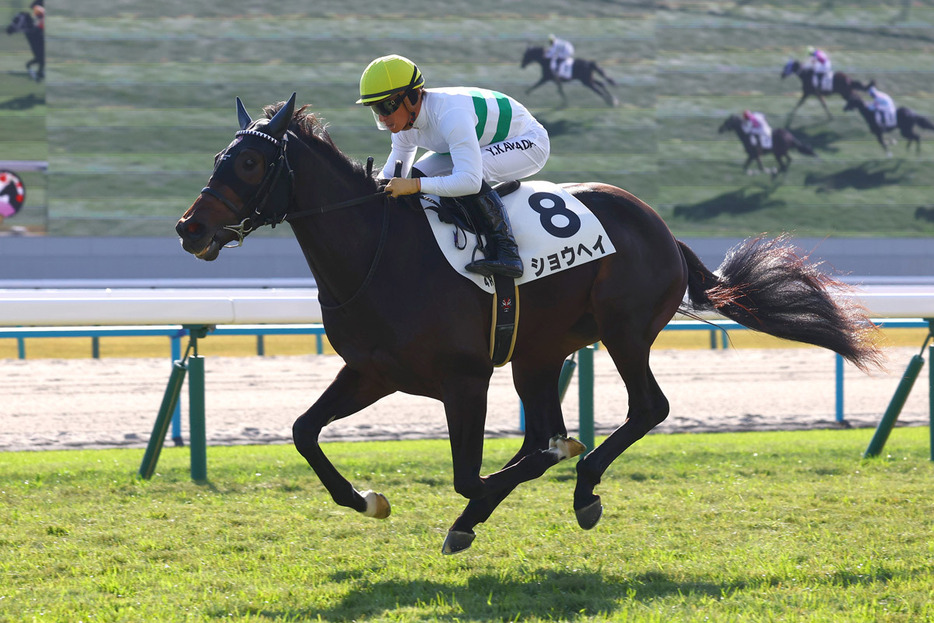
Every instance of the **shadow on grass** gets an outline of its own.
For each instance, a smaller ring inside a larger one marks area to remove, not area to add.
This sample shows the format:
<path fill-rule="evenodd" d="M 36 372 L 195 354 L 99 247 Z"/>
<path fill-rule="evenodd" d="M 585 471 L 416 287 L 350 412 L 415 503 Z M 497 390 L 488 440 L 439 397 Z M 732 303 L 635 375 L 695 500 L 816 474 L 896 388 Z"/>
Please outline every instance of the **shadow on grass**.
<path fill-rule="evenodd" d="M 736 589 L 736 585 L 711 582 L 678 582 L 661 573 L 646 573 L 623 578 L 572 570 L 566 571 L 530 571 L 525 581 L 503 580 L 502 576 L 486 574 L 470 577 L 465 585 L 419 580 L 369 583 L 349 591 L 331 607 L 320 609 L 279 610 L 258 608 L 247 613 L 265 620 L 362 620 L 402 609 L 450 610 L 450 614 L 432 613 L 432 620 L 508 620 L 516 617 L 555 620 L 589 619 L 596 615 L 610 616 L 620 603 L 635 601 L 649 602 L 670 595 L 694 595 L 718 599 L 725 591 Z M 334 577 L 335 581 L 346 582 L 347 577 Z"/>
<path fill-rule="evenodd" d="M 585 132 L 588 129 L 585 124 L 580 123 L 565 119 L 559 119 L 553 122 L 548 120 L 546 115 L 539 115 L 538 120 L 546 129 L 550 137 L 578 134 Z"/>
<path fill-rule="evenodd" d="M 835 143 L 843 139 L 843 137 L 840 133 L 826 129 L 815 130 L 813 126 L 824 125 L 827 121 L 821 121 L 816 123 L 799 125 L 793 128 L 789 128 L 796 137 L 804 142 L 814 150 L 819 153 L 837 153 L 841 151 L 839 147 L 834 146 Z"/>
<path fill-rule="evenodd" d="M 677 218 L 695 222 L 701 222 L 716 218 L 723 215 L 736 215 L 752 213 L 760 210 L 785 207 L 786 202 L 769 198 L 781 185 L 777 183 L 773 183 L 763 188 L 746 187 L 730 192 L 693 204 L 686 204 L 676 205 L 673 209 L 673 215 Z"/>
<path fill-rule="evenodd" d="M 13 110 L 18 111 L 27 110 L 45 104 L 45 98 L 32 93 L 26 96 L 13 98 L 0 102 L 0 110 Z"/>
<path fill-rule="evenodd" d="M 934 222 L 934 206 L 919 206 L 916 210 L 914 216 L 916 220 L 921 220 L 929 222 Z"/>
<path fill-rule="evenodd" d="M 809 173 L 805 176 L 804 185 L 815 187 L 817 193 L 825 193 L 848 189 L 863 190 L 878 188 L 884 186 L 897 186 L 905 180 L 905 174 L 899 173 L 902 163 L 898 162 L 867 162 L 851 168 L 825 175 Z"/>

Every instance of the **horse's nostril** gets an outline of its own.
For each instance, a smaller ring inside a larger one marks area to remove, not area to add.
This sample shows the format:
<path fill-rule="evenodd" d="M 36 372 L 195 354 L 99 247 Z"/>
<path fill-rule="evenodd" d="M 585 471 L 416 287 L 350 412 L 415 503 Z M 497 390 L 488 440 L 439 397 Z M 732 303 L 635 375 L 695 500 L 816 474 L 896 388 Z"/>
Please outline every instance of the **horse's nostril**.
<path fill-rule="evenodd" d="M 190 239 L 195 239 L 200 236 L 204 229 L 203 225 L 189 218 L 187 221 L 179 221 L 176 226 L 176 231 L 181 238 Z"/>

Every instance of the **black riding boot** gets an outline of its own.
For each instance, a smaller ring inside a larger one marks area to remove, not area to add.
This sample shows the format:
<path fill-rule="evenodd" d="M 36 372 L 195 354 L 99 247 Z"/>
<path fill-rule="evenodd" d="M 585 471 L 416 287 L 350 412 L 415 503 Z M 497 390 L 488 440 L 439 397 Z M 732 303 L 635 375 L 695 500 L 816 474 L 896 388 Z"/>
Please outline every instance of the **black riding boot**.
<path fill-rule="evenodd" d="M 512 278 L 519 278 L 523 273 L 523 266 L 502 201 L 497 192 L 484 183 L 480 193 L 460 199 L 473 208 L 472 212 L 481 219 L 481 227 L 486 230 L 487 239 L 486 252 L 488 257 L 473 262 L 466 266 L 467 271 L 487 276 L 498 274 Z"/>

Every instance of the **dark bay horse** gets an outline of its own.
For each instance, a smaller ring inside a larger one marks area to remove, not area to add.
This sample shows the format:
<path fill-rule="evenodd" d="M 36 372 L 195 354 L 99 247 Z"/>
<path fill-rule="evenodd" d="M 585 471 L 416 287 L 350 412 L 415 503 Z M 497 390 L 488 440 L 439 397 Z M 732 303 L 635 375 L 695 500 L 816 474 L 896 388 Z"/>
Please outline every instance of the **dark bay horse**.
<path fill-rule="evenodd" d="M 789 60 L 783 68 L 781 75 L 782 80 L 793 73 L 800 78 L 802 86 L 802 96 L 787 117 L 786 126 L 789 125 L 796 111 L 810 96 L 815 96 L 823 107 L 828 118 L 833 118 L 824 98 L 825 95 L 837 94 L 847 100 L 854 90 L 867 90 L 873 83 L 865 83 L 851 78 L 844 73 L 837 71 L 833 73 L 832 84 L 832 90 L 828 91 L 819 89 L 813 84 L 814 72 L 812 68 L 803 68 L 800 62 L 796 60 Z"/>
<path fill-rule="evenodd" d="M 499 503 L 519 484 L 537 477 L 561 460 L 584 451 L 581 444 L 568 438 L 559 400 L 559 378 L 565 357 L 581 348 L 602 340 L 628 389 L 628 410 L 619 429 L 578 463 L 573 505 L 582 528 L 593 528 L 602 514 L 602 501 L 593 491 L 615 458 L 666 418 L 670 408 L 649 367 L 649 351 L 657 335 L 680 308 L 686 290 L 693 310 L 715 310 L 756 330 L 833 349 L 862 368 L 874 363 L 879 355 L 869 338 L 874 327 L 860 310 L 839 303 L 828 290 L 834 283 L 791 250 L 783 239 L 756 239 L 734 250 L 715 276 L 686 245 L 675 239 L 662 219 L 646 204 L 625 190 L 600 183 L 568 184 L 564 188 L 595 212 L 618 252 L 521 285 L 521 314 L 512 361 L 513 382 L 526 412 L 526 435 L 516 455 L 499 472 L 480 476 L 488 389 L 493 367 L 489 353 L 491 296 L 451 269 L 435 243 L 426 214 L 389 200 L 371 173 L 342 154 L 315 116 L 295 107 L 295 94 L 287 103 L 265 107 L 265 118 L 253 121 L 237 99 L 240 129 L 228 147 L 218 154 L 209 183 L 175 226 L 185 251 L 212 262 L 227 245 L 239 245 L 251 230 L 288 221 L 316 280 L 327 336 L 345 364 L 331 384 L 293 426 L 293 442 L 337 504 L 379 519 L 390 515 L 388 500 L 373 491 L 358 491 L 326 457 L 317 439 L 324 426 L 357 412 L 395 391 L 426 396 L 442 401 L 450 436 L 455 490 L 470 500 L 449 531 L 441 551 L 450 554 L 470 547 L 476 524 L 486 521 Z M 557 213 L 540 211 L 543 230 Z"/>
<path fill-rule="evenodd" d="M 563 90 L 562 83 L 574 80 L 578 80 L 599 95 L 610 107 L 618 106 L 618 101 L 603 82 L 596 77 L 598 75 L 604 79 L 608 85 L 616 86 L 615 81 L 604 73 L 595 61 L 578 58 L 573 60 L 571 79 L 560 78 L 551 70 L 550 59 L 545 57 L 545 49 L 540 46 L 530 46 L 525 50 L 521 64 L 522 69 L 534 62 L 541 66 L 542 74 L 538 82 L 527 89 L 525 93 L 530 93 L 535 89 L 545 83 L 550 81 L 555 83 L 565 105 L 567 104 L 567 98 Z"/>
<path fill-rule="evenodd" d="M 902 137 L 906 139 L 906 150 L 910 149 L 911 144 L 916 143 L 916 153 L 920 154 L 921 142 L 921 135 L 914 130 L 916 126 L 929 130 L 934 130 L 934 124 L 931 120 L 907 107 L 897 107 L 896 112 L 896 127 L 884 127 L 877 118 L 874 111 L 869 109 L 865 101 L 855 93 L 848 100 L 843 111 L 858 110 L 868 125 L 870 130 L 887 154 L 892 156 L 883 134 L 898 128 Z"/>
<path fill-rule="evenodd" d="M 34 57 L 26 63 L 26 68 L 31 77 L 38 82 L 44 79 L 45 58 L 44 31 L 36 25 L 31 15 L 26 12 L 19 12 L 12 19 L 6 30 L 7 34 L 13 34 L 22 32 L 25 36 Z M 37 65 L 34 70 L 32 65 Z"/>
<path fill-rule="evenodd" d="M 764 153 L 772 153 L 779 165 L 778 172 L 786 171 L 792 160 L 790 151 L 794 149 L 805 155 L 815 157 L 816 155 L 813 149 L 795 137 L 790 130 L 784 128 L 772 129 L 772 149 L 765 149 L 753 143 L 747 133 L 743 131 L 741 118 L 734 114 L 728 117 L 719 128 L 719 133 L 734 131 L 741 142 L 747 154 L 747 159 L 743 167 L 746 172 L 754 160 L 757 164 L 760 171 L 766 171 L 760 157 Z"/>

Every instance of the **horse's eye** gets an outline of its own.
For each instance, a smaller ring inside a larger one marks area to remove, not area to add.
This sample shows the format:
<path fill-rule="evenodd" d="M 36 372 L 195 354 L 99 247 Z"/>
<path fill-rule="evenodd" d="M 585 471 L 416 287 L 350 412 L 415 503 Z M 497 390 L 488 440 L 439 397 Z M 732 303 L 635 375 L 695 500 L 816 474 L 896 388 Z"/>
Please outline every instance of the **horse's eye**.
<path fill-rule="evenodd" d="M 240 179 L 248 183 L 255 184 L 261 181 L 264 171 L 265 162 L 261 155 L 255 152 L 248 151 L 240 154 L 236 160 L 235 170 Z"/>

